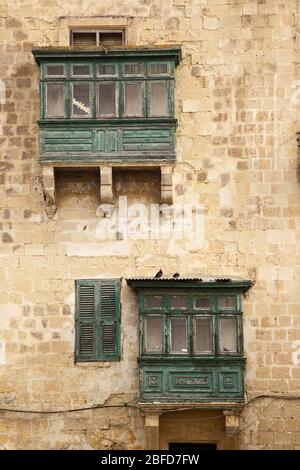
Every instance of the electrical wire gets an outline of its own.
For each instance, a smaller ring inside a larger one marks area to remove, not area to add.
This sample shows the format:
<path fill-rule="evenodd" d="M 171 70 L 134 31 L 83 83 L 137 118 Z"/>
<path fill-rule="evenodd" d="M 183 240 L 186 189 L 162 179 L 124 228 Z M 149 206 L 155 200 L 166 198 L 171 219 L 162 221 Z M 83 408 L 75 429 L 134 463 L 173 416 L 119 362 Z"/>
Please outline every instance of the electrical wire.
<path fill-rule="evenodd" d="M 121 408 L 125 407 L 140 408 L 139 404 L 138 406 L 139 400 L 137 399 L 130 402 L 125 402 L 121 404 L 110 405 L 102 404 L 97 404 L 86 407 L 73 408 L 64 410 L 28 410 L 22 409 L 4 408 L 0 408 L 0 412 L 30 413 L 35 414 L 52 414 L 67 413 L 98 409 L 105 408 Z M 249 406 L 253 402 L 258 400 L 267 398 L 289 400 L 296 400 L 300 399 L 300 395 L 285 395 L 267 394 L 259 395 L 252 398 L 246 403 L 241 405 L 244 409 Z M 187 408 L 178 408 L 174 403 L 174 408 L 167 409 L 163 412 L 174 411 L 187 411 Z M 197 407 L 192 407 L 189 409 L 200 409 Z M 159 404 L 163 406 L 163 402 Z"/>
<path fill-rule="evenodd" d="M 251 426 L 261 418 L 265 412 L 267 408 L 268 408 L 274 403 L 276 399 L 274 398 L 262 411 L 253 421 L 240 430 L 239 430 L 237 434 L 241 434 L 243 432 Z"/>
<path fill-rule="evenodd" d="M 117 408 L 130 407 L 129 403 L 122 403 L 124 404 L 116 405 L 95 405 L 87 407 L 76 408 L 63 410 L 53 410 L 49 411 L 45 410 L 32 410 L 16 409 L 4 408 L 0 408 L 0 412 L 12 412 L 19 413 L 40 414 L 52 414 L 69 413 L 90 410 L 105 408 Z"/>

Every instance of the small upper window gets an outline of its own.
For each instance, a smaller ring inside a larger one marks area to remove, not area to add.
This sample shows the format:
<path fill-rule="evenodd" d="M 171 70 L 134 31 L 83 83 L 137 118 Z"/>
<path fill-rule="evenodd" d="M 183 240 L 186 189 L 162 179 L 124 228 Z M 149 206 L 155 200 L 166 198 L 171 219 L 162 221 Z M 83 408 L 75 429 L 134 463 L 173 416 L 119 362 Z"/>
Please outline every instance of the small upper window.
<path fill-rule="evenodd" d="M 121 46 L 125 44 L 125 29 L 120 29 L 116 30 L 72 30 L 70 36 L 71 46 L 96 46 L 100 45 L 107 46 Z"/>

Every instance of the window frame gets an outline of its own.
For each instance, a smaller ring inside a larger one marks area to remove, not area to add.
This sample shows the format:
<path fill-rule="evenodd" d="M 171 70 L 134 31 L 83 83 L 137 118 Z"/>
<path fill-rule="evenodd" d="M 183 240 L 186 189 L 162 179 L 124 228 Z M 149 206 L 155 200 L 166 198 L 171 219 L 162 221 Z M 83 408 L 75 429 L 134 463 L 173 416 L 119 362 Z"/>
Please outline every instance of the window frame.
<path fill-rule="evenodd" d="M 214 293 L 208 292 L 190 292 L 175 290 L 164 292 L 158 289 L 149 291 L 142 292 L 140 296 L 140 357 L 148 358 L 155 357 L 173 358 L 174 359 L 184 358 L 189 359 L 212 358 L 241 357 L 243 354 L 243 320 L 241 307 L 240 294 L 233 292 L 227 294 L 236 298 L 236 309 L 219 309 L 218 297 L 222 296 L 223 292 Z M 147 317 L 155 315 L 163 317 L 164 332 L 163 337 L 163 350 L 161 354 L 147 352 L 144 345 L 145 337 L 144 325 Z M 170 353 L 170 346 L 171 342 L 170 319 L 176 317 L 187 317 L 188 354 Z M 195 318 L 207 318 L 211 319 L 212 331 L 212 351 L 196 352 L 194 343 L 195 333 Z M 220 340 L 221 318 L 229 318 L 232 317 L 236 318 L 236 331 L 237 351 L 222 352 L 220 349 Z M 182 295 L 187 297 L 187 309 L 176 309 L 170 307 L 170 297 L 176 295 Z M 146 304 L 146 297 L 152 295 L 162 297 L 162 306 L 158 308 L 149 308 Z M 201 296 L 210 298 L 210 308 L 199 309 L 195 307 L 194 302 L 195 298 Z"/>
<path fill-rule="evenodd" d="M 143 345 L 144 351 L 143 349 L 144 354 L 149 354 L 157 356 L 164 354 L 164 330 L 165 332 L 164 318 L 162 314 L 155 314 L 147 315 L 147 317 L 143 317 L 143 327 L 144 335 L 145 341 L 144 339 Z M 161 318 L 162 322 L 162 327 L 161 331 L 162 337 L 162 350 L 158 352 L 147 352 L 147 326 L 146 328 L 148 318 Z"/>
<path fill-rule="evenodd" d="M 79 81 L 77 80 L 74 80 L 70 81 L 70 118 L 73 119 L 84 119 L 84 120 L 88 119 L 92 119 L 94 115 L 94 107 L 95 103 L 94 98 L 95 95 L 94 84 L 89 81 L 83 80 Z M 74 115 L 73 112 L 73 91 L 74 85 L 89 85 L 89 90 L 90 110 L 90 114 L 86 116 L 84 115 Z"/>
<path fill-rule="evenodd" d="M 124 60 L 102 59 L 90 60 L 82 58 L 77 60 L 57 60 L 53 61 L 49 60 L 42 64 L 40 75 L 41 105 L 41 119 L 47 121 L 55 119 L 63 122 L 67 122 L 71 123 L 77 120 L 96 120 L 100 123 L 108 119 L 117 123 L 119 119 L 131 121 L 132 120 L 145 120 L 149 121 L 174 119 L 174 64 L 165 60 L 160 61 L 156 60 L 138 59 L 130 60 L 125 57 Z M 48 117 L 46 113 L 46 92 L 47 84 L 53 82 L 65 84 L 65 112 L 64 116 Z M 97 110 L 98 96 L 98 83 L 105 82 L 116 83 L 116 108 L 118 112 L 116 116 L 108 116 L 100 117 Z M 73 115 L 72 96 L 72 86 L 77 83 L 90 83 L 91 89 L 91 115 L 87 116 Z M 134 84 L 141 83 L 143 95 L 142 104 L 142 114 L 135 116 L 125 116 L 125 84 Z M 151 83 L 162 83 L 167 85 L 167 115 L 161 116 L 151 116 Z M 141 63 L 143 66 L 143 75 L 125 75 L 125 64 L 130 64 Z M 161 63 L 167 63 L 168 74 L 160 74 L 150 75 L 150 68 L 152 64 L 158 64 Z M 55 76 L 47 75 L 47 65 L 62 65 L 64 68 L 64 76 Z M 99 70 L 99 65 L 115 65 L 115 75 L 100 75 Z M 90 75 L 73 75 L 73 66 L 90 66 Z"/>
<path fill-rule="evenodd" d="M 102 80 L 98 82 L 96 82 L 95 86 L 96 108 L 96 119 L 102 120 L 105 119 L 114 119 L 119 118 L 120 114 L 119 100 L 120 90 L 120 83 L 115 80 L 109 80 L 109 79 L 106 81 Z M 101 84 L 112 84 L 114 85 L 115 95 L 115 102 L 114 100 L 115 108 L 115 115 L 109 114 L 111 115 L 107 114 L 106 115 L 100 116 L 100 102 L 99 100 L 100 96 L 99 92 L 99 88 Z"/>
<path fill-rule="evenodd" d="M 50 121 L 59 119 L 60 120 L 64 120 L 68 118 L 68 106 L 67 101 L 68 91 L 68 87 L 66 83 L 61 80 L 57 79 L 53 79 L 53 80 L 47 82 L 43 84 L 43 91 L 45 99 L 44 98 L 43 107 L 43 113 L 46 119 Z M 48 85 L 50 85 L 51 84 L 62 84 L 64 89 L 64 116 L 47 116 L 48 93 Z"/>
<path fill-rule="evenodd" d="M 70 28 L 70 46 L 75 47 L 80 47 L 80 46 L 76 44 L 74 45 L 73 35 L 82 33 L 82 34 L 89 33 L 95 33 L 96 38 L 96 42 L 94 46 L 101 46 L 102 44 L 99 39 L 100 38 L 100 34 L 104 34 L 119 33 L 122 35 L 121 45 L 117 45 L 120 47 L 120 46 L 124 46 L 126 43 L 126 29 L 125 27 L 115 28 L 84 28 L 77 27 L 73 28 Z M 94 47 L 91 45 L 84 45 L 82 46 L 87 47 L 89 46 Z"/>

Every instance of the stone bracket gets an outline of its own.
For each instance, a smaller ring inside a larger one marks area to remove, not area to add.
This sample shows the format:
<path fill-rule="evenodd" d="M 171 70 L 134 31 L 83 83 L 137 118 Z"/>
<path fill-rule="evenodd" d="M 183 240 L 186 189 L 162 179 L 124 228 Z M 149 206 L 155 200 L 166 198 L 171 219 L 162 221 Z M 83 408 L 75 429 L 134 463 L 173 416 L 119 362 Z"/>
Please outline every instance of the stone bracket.
<path fill-rule="evenodd" d="M 43 192 L 43 198 L 45 206 L 45 211 L 49 219 L 52 219 L 57 211 L 56 199 L 55 194 L 55 185 L 54 166 L 42 166 L 42 173 L 41 180 Z"/>
<path fill-rule="evenodd" d="M 158 450 L 159 448 L 159 413 L 147 413 L 145 416 L 145 423 L 146 445 L 146 450 Z"/>
<path fill-rule="evenodd" d="M 240 426 L 240 411 L 238 410 L 224 410 L 223 413 L 225 417 L 225 426 L 226 434 L 230 436 L 238 434 Z"/>
<path fill-rule="evenodd" d="M 100 174 L 100 206 L 104 217 L 111 217 L 114 209 L 113 193 L 112 174 L 112 167 L 108 166 L 99 166 Z"/>
<path fill-rule="evenodd" d="M 172 205 L 173 203 L 173 182 L 172 177 L 173 167 L 170 165 L 163 165 L 165 166 L 161 166 L 161 203 L 169 204 Z"/>

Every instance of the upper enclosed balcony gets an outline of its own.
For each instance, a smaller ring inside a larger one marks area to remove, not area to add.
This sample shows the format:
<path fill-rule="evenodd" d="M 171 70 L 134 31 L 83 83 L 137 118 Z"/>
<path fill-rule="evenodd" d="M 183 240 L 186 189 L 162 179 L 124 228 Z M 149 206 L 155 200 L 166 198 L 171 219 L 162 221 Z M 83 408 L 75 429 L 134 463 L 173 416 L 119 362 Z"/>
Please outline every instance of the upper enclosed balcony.
<path fill-rule="evenodd" d="M 125 47 L 103 48 L 85 48 L 79 47 L 33 49 L 33 54 L 40 67 L 40 162 L 56 165 L 67 164 L 100 164 L 108 162 L 112 164 L 155 162 L 159 165 L 175 161 L 175 141 L 176 121 L 174 117 L 174 84 L 175 68 L 181 58 L 181 47 L 168 47 L 136 48 Z"/>

